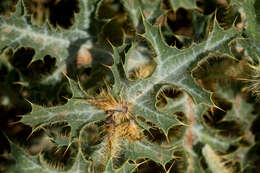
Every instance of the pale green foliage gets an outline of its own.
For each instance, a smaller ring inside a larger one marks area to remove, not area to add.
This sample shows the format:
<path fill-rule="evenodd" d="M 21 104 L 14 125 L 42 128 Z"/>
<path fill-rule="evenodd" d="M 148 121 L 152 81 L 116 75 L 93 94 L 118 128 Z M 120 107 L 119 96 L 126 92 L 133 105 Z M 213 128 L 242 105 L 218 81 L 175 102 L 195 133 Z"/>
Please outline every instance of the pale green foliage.
<path fill-rule="evenodd" d="M 66 29 L 60 24 L 53 24 L 49 18 L 38 24 L 25 8 L 23 0 L 19 0 L 16 6 L 16 11 L 9 16 L 0 16 L 0 64 L 8 67 L 8 71 L 18 71 L 18 78 L 11 82 L 20 84 L 30 92 L 38 89 L 35 95 L 40 99 L 44 94 L 50 101 L 54 93 L 66 88 L 72 96 L 57 104 L 45 106 L 41 101 L 34 103 L 36 99 L 26 98 L 32 109 L 18 121 L 33 128 L 27 140 L 39 132 L 48 141 L 47 145 L 39 144 L 40 149 L 34 156 L 31 148 L 25 149 L 6 135 L 11 147 L 11 154 L 15 162 L 8 167 L 8 171 L 36 173 L 73 172 L 89 172 L 124 173 L 148 171 L 149 165 L 144 168 L 142 166 L 152 161 L 159 165 L 162 172 L 192 172 L 196 173 L 209 172 L 252 172 L 255 157 L 251 157 L 250 153 L 256 142 L 254 135 L 251 131 L 252 124 L 256 118 L 254 104 L 247 102 L 241 78 L 246 75 L 250 62 L 252 66 L 259 62 L 260 45 L 259 24 L 255 15 L 254 0 L 231 0 L 230 4 L 236 6 L 240 15 L 240 21 L 227 28 L 223 29 L 213 13 L 206 17 L 196 10 L 196 0 L 168 0 L 170 6 L 162 8 L 164 1 L 136 0 L 108 1 L 104 0 L 77 0 L 79 11 L 73 14 L 73 25 Z M 34 50 L 31 61 L 27 63 L 25 69 L 48 55 L 56 58 L 55 70 L 41 76 L 40 80 L 30 79 L 30 71 L 20 70 L 19 63 L 12 62 L 16 51 L 25 46 Z M 171 28 L 169 11 L 173 13 L 180 8 L 191 10 L 193 16 L 192 31 L 189 38 L 178 29 Z M 118 102 L 129 103 L 127 110 L 131 116 L 126 118 L 122 124 L 116 124 L 109 116 L 125 111 L 122 105 L 110 105 L 109 110 L 97 105 L 110 97 L 101 98 L 103 89 Z M 132 138 L 140 133 L 140 138 L 129 139 L 124 133 L 116 131 L 125 122 L 129 123 L 126 131 Z M 86 76 L 78 74 L 81 68 L 92 68 Z M 175 39 L 170 46 L 165 37 L 170 34 Z M 48 92 L 48 87 L 54 87 L 54 92 Z M 44 87 L 47 92 L 37 95 Z M 183 43 L 183 47 L 179 48 L 177 42 Z M 64 124 L 60 129 L 56 126 Z M 130 125 L 139 127 L 134 129 Z M 238 51 L 243 48 L 243 53 Z"/>

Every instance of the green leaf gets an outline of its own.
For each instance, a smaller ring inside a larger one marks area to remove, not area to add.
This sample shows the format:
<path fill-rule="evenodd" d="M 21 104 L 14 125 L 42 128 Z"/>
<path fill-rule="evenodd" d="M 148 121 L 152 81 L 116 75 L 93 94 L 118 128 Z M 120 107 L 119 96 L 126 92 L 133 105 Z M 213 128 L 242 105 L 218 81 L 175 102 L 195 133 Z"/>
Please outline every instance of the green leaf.
<path fill-rule="evenodd" d="M 74 137 L 77 133 L 78 130 L 85 124 L 89 122 L 100 120 L 104 118 L 106 116 L 104 112 L 95 108 L 93 105 L 85 101 L 80 100 L 81 98 L 85 98 L 86 96 L 80 88 L 78 84 L 72 80 L 69 79 L 71 89 L 73 94 L 72 98 L 68 100 L 68 101 L 65 105 L 47 108 L 40 106 L 32 104 L 32 112 L 29 114 L 23 116 L 21 120 L 21 122 L 22 122 L 34 128 L 32 129 L 36 129 L 48 124 L 56 122 L 60 122 L 64 121 L 68 122 L 71 127 L 71 137 Z"/>
<path fill-rule="evenodd" d="M 165 148 L 155 144 L 149 142 L 145 140 L 141 141 L 139 141 L 131 143 L 127 146 L 128 154 L 130 159 L 132 160 L 136 160 L 139 158 L 149 158 L 163 165 L 164 165 L 172 159 L 174 158 L 173 153 L 176 149 L 170 148 Z"/>
<path fill-rule="evenodd" d="M 74 41 L 79 38 L 83 38 L 87 36 L 85 31 L 80 30 L 64 31 L 58 28 L 55 32 L 47 23 L 43 26 L 35 26 L 31 25 L 29 21 L 27 20 L 23 2 L 22 0 L 17 3 L 16 12 L 9 17 L 6 18 L 2 17 L 0 19 L 0 33 L 1 37 L 0 42 L 0 49 L 2 49 L 6 46 L 11 46 L 15 48 L 17 45 L 27 47 L 31 47 L 35 50 L 35 54 L 33 60 L 42 59 L 45 55 L 49 55 L 57 57 L 57 65 L 60 65 L 68 55 L 68 49 L 72 41 Z"/>
<path fill-rule="evenodd" d="M 179 50 L 175 48 L 167 46 L 163 40 L 158 27 L 150 25 L 147 21 L 144 21 L 146 31 L 144 37 L 150 41 L 157 55 L 156 59 L 157 65 L 156 70 L 151 77 L 137 82 L 130 87 L 131 95 L 132 96 L 128 95 L 131 100 L 135 100 L 141 97 L 155 85 L 161 83 L 175 84 L 175 85 L 184 89 L 189 93 L 197 104 L 204 103 L 212 106 L 210 99 L 210 94 L 204 90 L 200 87 L 196 83 L 192 78 L 190 74 L 191 68 L 201 59 L 206 56 L 209 52 L 214 51 L 223 44 L 224 44 L 231 40 L 236 36 L 237 32 L 234 28 L 227 31 L 223 31 L 215 22 L 214 28 L 207 40 L 199 44 L 195 44 L 188 48 L 183 50 Z M 145 92 L 140 95 L 137 94 L 141 88 L 145 88 Z"/>
<path fill-rule="evenodd" d="M 78 151 L 77 157 L 76 155 L 75 161 L 70 169 L 66 171 L 59 171 L 54 169 L 50 169 L 46 167 L 42 166 L 42 164 L 40 163 L 38 155 L 32 156 L 25 152 L 24 149 L 23 149 L 12 143 L 11 142 L 11 147 L 12 155 L 15 160 L 15 165 L 13 166 L 11 166 L 10 171 L 25 173 L 66 173 L 76 173 L 74 172 L 82 173 L 86 172 L 87 169 L 88 171 L 89 164 L 84 161 L 80 153 Z"/>
<path fill-rule="evenodd" d="M 88 34 L 85 30 L 89 27 L 90 20 L 89 22 L 90 14 L 93 13 L 95 0 L 79 0 L 80 9 L 80 13 L 75 14 L 75 22 L 72 27 L 68 29 L 54 28 L 47 22 L 40 26 L 38 26 L 30 21 L 27 14 L 22 0 L 19 0 L 16 7 L 16 12 L 9 17 L 0 17 L 0 50 L 8 46 L 13 48 L 22 47 L 30 47 L 34 49 L 35 53 L 32 61 L 35 61 L 39 59 L 43 59 L 47 54 L 56 58 L 56 65 L 58 68 L 47 78 L 41 81 L 43 83 L 50 83 L 50 81 L 57 80 L 61 79 L 61 73 L 65 70 L 68 63 L 71 63 L 71 60 L 67 60 L 72 56 L 76 56 L 77 51 L 72 50 L 72 47 L 78 46 L 73 44 L 78 44 L 77 40 L 82 39 L 80 40 L 88 38 Z"/>
<path fill-rule="evenodd" d="M 130 164 L 127 162 L 123 164 L 125 165 L 122 165 L 122 167 L 118 169 L 114 169 L 113 167 L 112 160 L 111 158 L 106 165 L 106 167 L 104 173 L 130 173 L 134 171 L 137 166 L 136 164 Z"/>
<path fill-rule="evenodd" d="M 120 70 L 119 68 L 118 70 L 118 67 L 121 63 L 121 59 L 120 55 L 123 51 L 127 45 L 128 44 L 123 44 L 123 45 L 119 47 L 114 47 L 112 44 L 113 52 L 113 58 L 114 62 L 112 66 L 111 65 L 111 70 L 113 74 L 114 79 L 113 90 L 114 94 L 118 95 L 120 92 L 123 86 L 122 85 L 122 81 L 124 77 L 124 76 L 120 75 L 122 74 Z"/>
<path fill-rule="evenodd" d="M 242 44 L 246 41 L 248 45 L 247 45 L 244 47 L 248 53 L 254 61 L 254 62 L 258 63 L 259 60 L 258 59 L 260 55 L 260 23 L 256 14 L 259 10 L 257 12 L 254 6 L 256 5 L 257 7 L 257 3 L 260 4 L 254 0 L 241 1 L 239 0 L 232 0 L 231 3 L 234 4 L 239 5 L 237 6 L 241 7 L 239 11 L 240 12 L 242 17 L 244 17 L 246 21 L 244 22 L 245 32 L 248 38 L 248 40 L 243 41 Z M 256 56 L 255 54 L 257 54 L 257 58 Z"/>
<path fill-rule="evenodd" d="M 258 63 L 260 58 L 260 51 L 259 51 L 254 47 L 256 46 L 252 46 L 252 42 L 251 39 L 240 39 L 236 40 L 236 46 L 245 49 L 246 53 L 245 52 L 245 56 L 249 56 L 251 61 L 252 61 L 253 64 Z"/>
<path fill-rule="evenodd" d="M 11 171 L 23 173 L 50 173 L 50 171 L 41 166 L 40 162 L 39 161 L 37 156 L 31 156 L 26 153 L 19 147 L 12 143 L 11 142 L 11 147 L 12 155 L 16 162 L 15 164 L 16 165 L 11 167 Z"/>
<path fill-rule="evenodd" d="M 152 122 L 162 129 L 166 135 L 168 130 L 172 126 L 180 124 L 181 123 L 172 116 L 158 112 L 155 108 L 155 99 L 160 87 L 166 84 L 169 85 L 173 85 L 183 89 L 191 96 L 196 104 L 200 104 L 203 103 L 209 105 L 213 105 L 210 98 L 210 93 L 200 87 L 195 81 L 191 75 L 192 68 L 202 59 L 208 55 L 211 51 L 215 51 L 236 37 L 238 32 L 233 28 L 223 31 L 215 21 L 214 26 L 207 40 L 206 40 L 199 44 L 194 44 L 189 48 L 182 50 L 167 46 L 162 37 L 161 32 L 159 27 L 153 26 L 144 19 L 145 32 L 144 36 L 151 44 L 157 56 L 155 60 L 157 64 L 156 69 L 150 77 L 132 82 L 128 81 L 125 85 L 123 94 L 123 98 L 133 104 L 133 115 L 138 115 Z"/>

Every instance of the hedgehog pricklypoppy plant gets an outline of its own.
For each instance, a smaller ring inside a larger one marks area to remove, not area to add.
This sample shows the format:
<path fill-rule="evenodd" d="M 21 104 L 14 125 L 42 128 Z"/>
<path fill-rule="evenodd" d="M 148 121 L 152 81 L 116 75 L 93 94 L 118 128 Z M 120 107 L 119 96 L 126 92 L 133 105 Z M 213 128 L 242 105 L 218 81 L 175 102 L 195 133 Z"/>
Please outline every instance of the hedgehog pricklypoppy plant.
<path fill-rule="evenodd" d="M 46 1 L 34 0 L 1 0 L 0 6 L 0 28 L 0 108 L 3 113 L 1 120 L 0 143 L 3 149 L 0 153 L 0 172 L 38 173 L 43 172 L 81 172 L 106 173 L 122 172 L 126 173 L 151 172 L 181 172 L 197 173 L 210 172 L 214 173 L 225 172 L 256 172 L 259 159 L 258 148 L 259 132 L 257 125 L 259 118 L 259 100 L 254 95 L 259 93 L 258 71 L 260 50 L 259 17 L 259 2 L 254 0 L 182 0 L 121 0 L 50 0 Z"/>

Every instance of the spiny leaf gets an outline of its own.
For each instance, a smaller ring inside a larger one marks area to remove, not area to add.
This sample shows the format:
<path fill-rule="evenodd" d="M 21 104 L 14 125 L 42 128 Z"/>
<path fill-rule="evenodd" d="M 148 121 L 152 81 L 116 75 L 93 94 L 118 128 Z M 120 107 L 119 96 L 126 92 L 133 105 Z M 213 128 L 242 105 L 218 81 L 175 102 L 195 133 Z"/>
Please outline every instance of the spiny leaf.
<path fill-rule="evenodd" d="M 45 23 L 41 26 L 37 26 L 36 24 L 32 24 L 28 17 L 22 0 L 19 0 L 18 4 L 17 2 L 16 12 L 9 17 L 0 17 L 0 36 L 1 34 L 0 43 L 0 50 L 7 46 L 15 48 L 19 46 L 30 47 L 34 49 L 35 53 L 32 62 L 38 59 L 42 59 L 45 55 L 50 55 L 56 58 L 56 64 L 58 68 L 47 78 L 41 81 L 43 83 L 50 83 L 50 81 L 56 81 L 61 79 L 61 73 L 65 70 L 68 63 L 72 63 L 67 59 L 71 56 L 76 53 L 69 49 L 73 44 L 77 44 L 76 40 L 81 39 L 85 39 L 89 34 L 85 31 L 89 25 L 89 19 L 90 15 L 93 10 L 93 5 L 95 2 L 94 0 L 84 1 L 80 0 L 80 12 L 75 15 L 75 21 L 74 25 L 70 28 L 66 30 L 59 28 L 54 29 L 48 22 Z"/>
<path fill-rule="evenodd" d="M 122 77 L 121 72 L 120 74 L 120 69 L 118 69 L 118 66 L 121 64 L 120 53 L 122 53 L 124 49 L 127 45 L 128 44 L 123 44 L 123 45 L 119 47 L 114 47 L 112 44 L 113 51 L 113 55 L 114 63 L 111 67 L 111 70 L 113 74 L 114 80 L 113 90 L 114 94 L 118 95 L 120 92 L 123 86 L 122 87 L 122 82 L 120 81 L 125 80 Z"/>
<path fill-rule="evenodd" d="M 165 84 L 177 86 L 185 90 L 193 99 L 196 104 L 203 103 L 209 105 L 213 105 L 210 98 L 210 93 L 200 87 L 191 76 L 191 70 L 199 61 L 209 53 L 216 50 L 233 39 L 237 35 L 237 31 L 233 28 L 224 32 L 215 21 L 214 26 L 207 40 L 199 44 L 194 44 L 189 48 L 183 50 L 179 50 L 176 48 L 167 46 L 162 37 L 161 34 L 160 28 L 152 25 L 144 19 L 145 32 L 144 36 L 151 44 L 157 56 L 156 59 L 157 67 L 151 76 L 147 78 L 138 80 L 133 82 L 127 81 L 124 88 L 125 92 L 123 92 L 123 98 L 133 104 L 133 114 L 140 116 L 152 122 L 162 129 L 166 135 L 168 130 L 172 126 L 180 124 L 173 116 L 158 112 L 155 108 L 155 98 L 160 87 Z"/>
<path fill-rule="evenodd" d="M 252 46 L 252 42 L 251 39 L 239 39 L 237 40 L 236 41 L 236 45 L 238 48 L 242 48 L 242 49 L 246 50 L 245 56 L 249 56 L 251 58 L 249 58 L 252 62 L 252 64 L 257 64 L 260 58 L 260 50 L 255 49 L 255 46 Z"/>
<path fill-rule="evenodd" d="M 57 66 L 68 56 L 68 48 L 72 41 L 78 38 L 82 38 L 86 37 L 86 32 L 80 30 L 64 31 L 58 28 L 55 32 L 47 23 L 43 26 L 32 26 L 26 17 L 26 10 L 25 12 L 23 1 L 19 0 L 16 8 L 16 12 L 9 17 L 5 18 L 1 17 L 0 22 L 1 45 L 0 49 L 2 49 L 7 45 L 15 47 L 18 43 L 19 46 L 30 47 L 34 48 L 35 50 L 34 60 L 41 59 L 46 55 L 50 55 L 56 57 L 57 57 Z"/>
<path fill-rule="evenodd" d="M 130 142 L 127 148 L 128 150 L 129 159 L 133 160 L 137 160 L 139 158 L 149 158 L 155 161 L 156 162 L 160 163 L 163 165 L 164 165 L 174 157 L 173 154 L 174 151 L 178 149 L 170 148 L 164 148 L 160 146 L 153 144 L 147 141 L 143 140 L 144 141 L 139 141 L 131 143 Z"/>
<path fill-rule="evenodd" d="M 25 173 L 36 173 L 34 172 L 43 173 L 50 173 L 50 171 L 41 166 L 37 158 L 37 156 L 30 156 L 26 153 L 22 149 L 15 145 L 16 144 L 11 143 L 11 149 L 14 160 L 15 158 L 16 163 L 14 167 L 11 167 L 11 171 Z"/>
<path fill-rule="evenodd" d="M 71 127 L 71 135 L 72 137 L 76 135 L 77 131 L 80 128 L 86 123 L 102 119 L 105 117 L 104 111 L 98 110 L 89 103 L 81 100 L 79 99 L 87 96 L 81 91 L 81 90 L 78 84 L 72 80 L 69 79 L 70 84 L 73 95 L 71 99 L 69 99 L 67 103 L 65 105 L 47 108 L 40 106 L 32 104 L 32 111 L 29 115 L 24 115 L 20 122 L 22 122 L 33 127 L 34 129 L 40 127 L 41 127 L 50 123 L 62 121 L 67 121 Z"/>
<path fill-rule="evenodd" d="M 161 36 L 159 28 L 151 25 L 148 22 L 144 21 L 146 32 L 144 36 L 150 41 L 157 55 L 156 59 L 157 65 L 156 71 L 153 74 L 153 75 L 145 80 L 141 80 L 135 83 L 130 87 L 130 91 L 128 96 L 130 100 L 136 100 L 142 97 L 147 92 L 155 85 L 161 83 L 175 84 L 180 87 L 185 89 L 192 97 L 197 104 L 202 103 L 212 105 L 210 98 L 210 94 L 204 90 L 200 88 L 192 78 L 190 74 L 191 68 L 202 58 L 211 51 L 215 50 L 222 45 L 226 43 L 235 37 L 238 32 L 233 28 L 227 31 L 221 30 L 215 22 L 214 28 L 212 32 L 207 40 L 199 44 L 195 44 L 189 48 L 182 50 L 178 50 L 175 48 L 170 47 L 165 44 Z M 136 94 L 143 88 L 145 88 L 144 92 L 140 95 Z"/>
<path fill-rule="evenodd" d="M 254 0 L 241 1 L 239 0 L 232 0 L 231 3 L 231 4 L 235 4 L 241 7 L 239 12 L 241 13 L 242 18 L 245 18 L 242 24 L 245 29 L 245 32 L 248 37 L 249 37 L 248 40 L 244 40 L 242 43 L 242 45 L 244 45 L 243 42 L 247 42 L 245 43 L 248 44 L 242 48 L 245 48 L 248 53 L 255 62 L 258 63 L 260 54 L 260 25 L 258 20 L 257 22 L 256 10 L 254 7 L 255 3 L 258 3 Z M 249 43 L 250 46 L 248 46 Z"/>
<path fill-rule="evenodd" d="M 246 15 L 246 20 L 247 22 L 245 27 L 246 29 L 246 33 L 250 35 L 252 39 L 260 40 L 259 39 L 258 28 L 256 19 L 256 12 L 254 8 L 255 0 L 239 1 L 241 0 L 232 0 L 231 3 L 231 4 L 235 4 L 240 6 L 241 8 L 242 6 L 242 11 L 239 12 L 243 14 L 241 15 Z"/>
<path fill-rule="evenodd" d="M 132 164 L 127 163 L 129 162 L 124 163 L 124 165 L 122 165 L 122 167 L 118 169 L 115 169 L 113 168 L 112 159 L 106 164 L 106 167 L 104 171 L 104 173 L 130 173 L 134 171 L 137 166 L 138 165 Z"/>
<path fill-rule="evenodd" d="M 31 156 L 23 150 L 23 149 L 12 143 L 11 142 L 11 147 L 12 155 L 15 160 L 15 166 L 10 167 L 10 171 L 25 173 L 66 173 L 84 173 L 88 168 L 89 164 L 85 162 L 82 158 L 81 154 L 78 151 L 77 157 L 76 155 L 75 161 L 73 165 L 70 170 L 64 171 L 60 171 L 52 169 L 53 170 L 48 169 L 40 164 L 38 157 L 38 155 L 34 156 Z"/>

